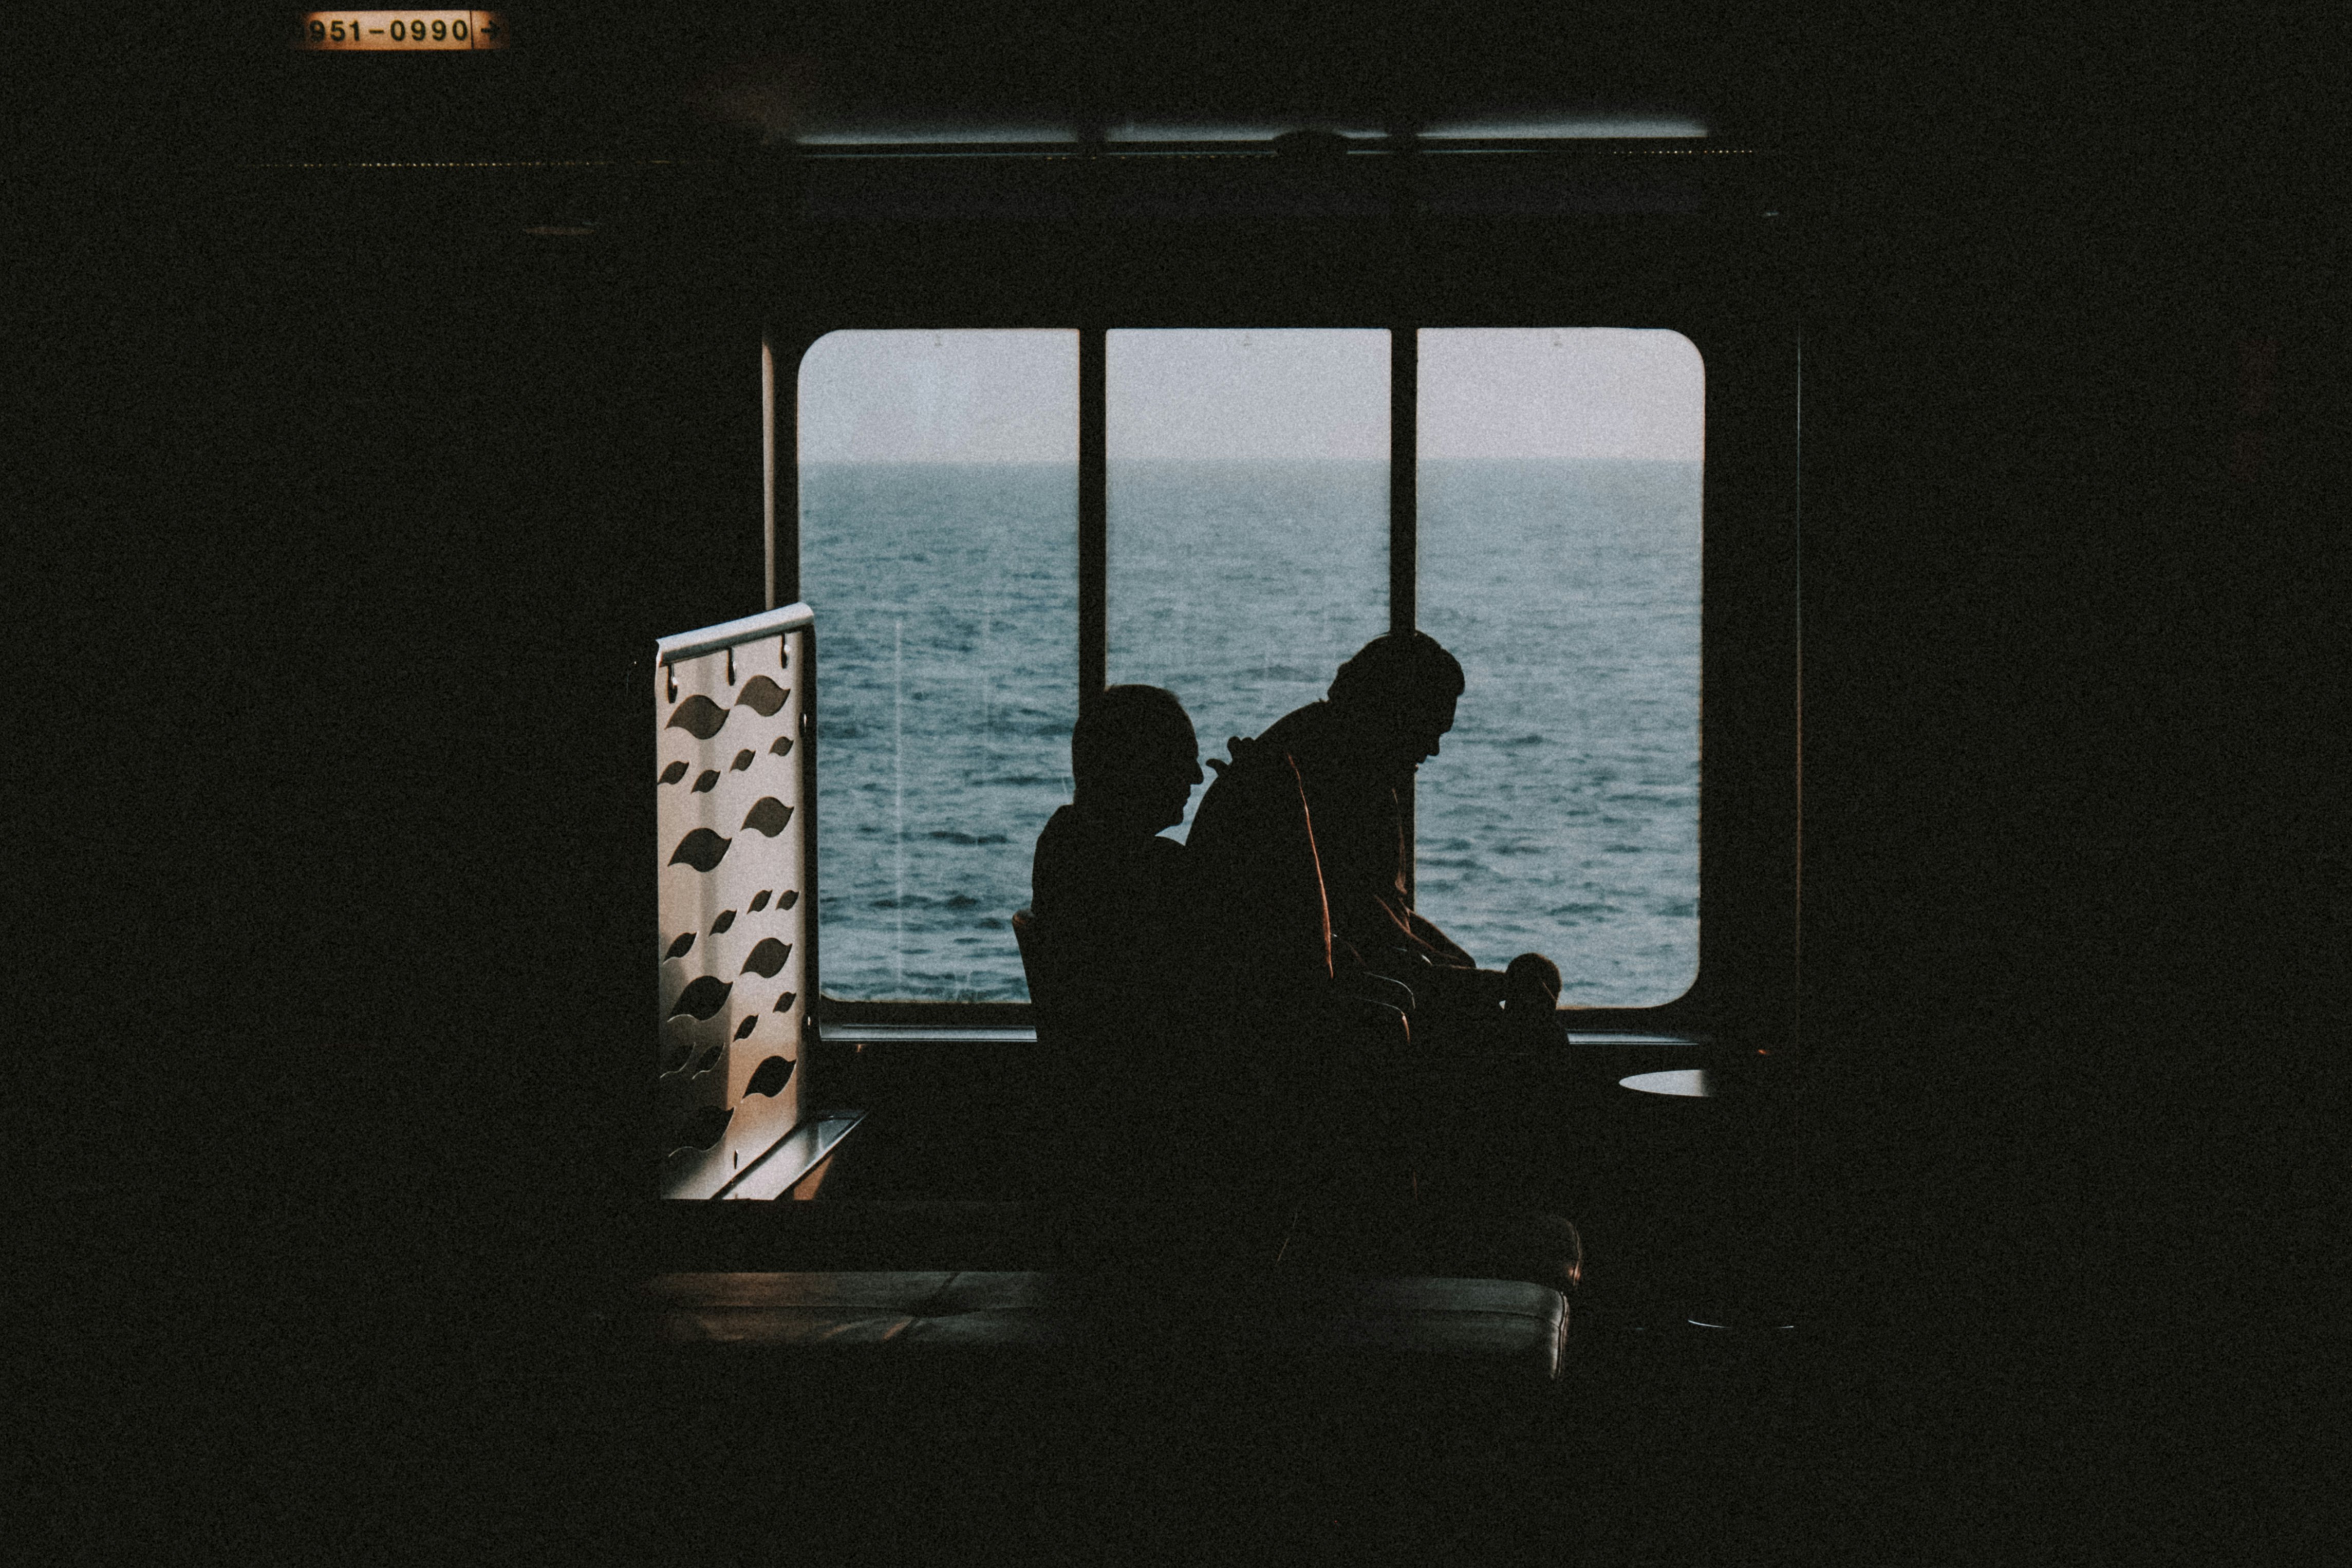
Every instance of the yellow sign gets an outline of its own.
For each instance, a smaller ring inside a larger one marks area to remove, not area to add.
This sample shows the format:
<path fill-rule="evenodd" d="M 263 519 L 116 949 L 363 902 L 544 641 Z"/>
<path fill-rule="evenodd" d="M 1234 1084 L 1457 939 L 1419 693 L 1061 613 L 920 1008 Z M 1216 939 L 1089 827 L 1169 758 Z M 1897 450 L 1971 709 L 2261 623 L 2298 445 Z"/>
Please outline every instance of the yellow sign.
<path fill-rule="evenodd" d="M 310 12 L 300 19 L 295 47 L 305 50 L 352 51 L 432 51 L 499 49 L 509 47 L 511 34 L 502 15 L 492 11 L 394 11 Z"/>

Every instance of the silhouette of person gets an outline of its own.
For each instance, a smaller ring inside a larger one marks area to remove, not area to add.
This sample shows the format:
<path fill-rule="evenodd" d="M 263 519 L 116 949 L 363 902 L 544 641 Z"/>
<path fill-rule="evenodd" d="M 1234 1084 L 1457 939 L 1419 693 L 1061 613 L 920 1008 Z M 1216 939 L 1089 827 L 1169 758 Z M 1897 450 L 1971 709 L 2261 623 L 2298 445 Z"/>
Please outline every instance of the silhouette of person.
<path fill-rule="evenodd" d="M 1035 1076 L 1054 1111 L 1045 1183 L 1051 1195 L 1084 1208 L 1081 1244 L 1091 1260 L 1198 1250 L 1215 1221 L 1173 1226 L 1170 1209 L 1190 1175 L 1232 1159 L 1213 1134 L 1213 1056 L 1199 1040 L 1197 997 L 1209 979 L 1200 961 L 1200 910 L 1184 846 L 1159 833 L 1181 821 L 1192 788 L 1202 780 L 1194 730 L 1179 700 L 1160 687 L 1111 686 L 1085 703 L 1072 735 L 1073 803 L 1056 810 L 1039 836 L 1033 864 L 1032 939 L 1041 1014 L 1049 1008 L 1057 1040 Z"/>
<path fill-rule="evenodd" d="M 1033 863 L 1032 916 L 1039 942 L 1053 952 L 1057 974 L 1066 980 L 1059 1007 L 1090 1029 L 1116 1015 L 1150 1028 L 1177 1009 L 1195 968 L 1194 905 L 1183 845 L 1158 835 L 1181 821 L 1192 788 L 1203 779 L 1193 726 L 1174 694 L 1152 686 L 1109 687 L 1085 706 L 1071 736 L 1074 803 L 1057 809 L 1039 836 Z"/>
<path fill-rule="evenodd" d="M 1370 1188 L 1382 1180 L 1361 1146 L 1370 1123 L 1383 1118 L 1365 1105 L 1360 1073 L 1320 1071 L 1314 1060 L 1354 1032 L 1358 1042 L 1404 1040 L 1381 986 L 1333 974 L 1331 931 L 1296 766 L 1262 770 L 1276 787 L 1249 873 L 1261 890 L 1260 907 L 1297 929 L 1274 933 L 1222 906 L 1196 872 L 1195 851 L 1158 833 L 1181 821 L 1192 787 L 1202 780 L 1194 729 L 1177 698 L 1158 687 L 1111 687 L 1086 705 L 1072 734 L 1074 803 L 1056 811 L 1039 837 L 1033 868 L 1032 944 L 1048 963 L 1066 1056 L 1048 1076 L 1058 1110 L 1045 1180 L 1068 1264 L 1177 1279 L 1262 1267 L 1287 1248 L 1301 1261 L 1360 1271 L 1380 1258 L 1399 1267 L 1401 1245 L 1437 1249 L 1422 1267 L 1466 1243 L 1478 1263 L 1455 1265 L 1559 1285 L 1573 1279 L 1574 1229 L 1554 1216 L 1478 1213 L 1453 1238 L 1414 1237 Z M 1299 1228 L 1302 1200 L 1322 1215 Z M 1378 1065 L 1360 1047 L 1353 1067 Z"/>
<path fill-rule="evenodd" d="M 1293 1057 L 1245 1048 L 1268 1022 L 1261 1014 L 1255 1034 L 1219 1028 L 1234 981 L 1208 936 L 1220 913 L 1202 898 L 1186 847 L 1158 832 L 1181 821 L 1192 787 L 1202 780 L 1194 730 L 1177 698 L 1153 686 L 1109 687 L 1084 706 L 1071 740 L 1075 799 L 1051 817 L 1037 842 L 1033 871 L 1031 943 L 1038 960 L 1041 1009 L 1049 1005 L 1064 1046 L 1043 1063 L 1036 1079 L 1058 1117 L 1046 1185 L 1060 1198 L 1083 1204 L 1081 1241 L 1094 1261 L 1122 1259 L 1161 1268 L 1214 1268 L 1271 1254 L 1297 1173 L 1297 1150 L 1311 1087 L 1278 1072 Z M 1318 994 L 1307 1003 L 1306 1026 L 1338 1026 L 1345 999 Z"/>
<path fill-rule="evenodd" d="M 1339 668 L 1326 698 L 1285 716 L 1254 740 L 1233 738 L 1231 763 L 1211 761 L 1220 775 L 1203 797 L 1190 840 L 1199 881 L 1207 896 L 1231 912 L 1235 940 L 1244 954 L 1277 942 L 1296 917 L 1272 905 L 1264 871 L 1288 831 L 1285 776 L 1295 775 L 1306 808 L 1324 891 L 1334 968 L 1392 977 L 1413 991 L 1415 1029 L 1458 1035 L 1469 1022 L 1509 1016 L 1531 1030 L 1551 1022 L 1560 984 L 1557 968 L 1538 954 L 1523 954 L 1503 972 L 1483 971 L 1465 950 L 1412 906 L 1400 795 L 1422 763 L 1439 754 L 1466 683 L 1459 663 L 1437 641 L 1416 630 L 1377 637 Z"/>
<path fill-rule="evenodd" d="M 1326 698 L 1283 717 L 1254 741 L 1237 738 L 1199 807 L 1189 841 L 1194 887 L 1218 914 L 1222 967 L 1241 978 L 1225 1020 L 1229 1034 L 1251 1038 L 1250 1017 L 1296 1018 L 1307 965 L 1272 966 L 1265 956 L 1301 946 L 1302 904 L 1284 885 L 1300 816 L 1322 886 L 1331 976 L 1342 989 L 1368 990 L 1381 977 L 1402 983 L 1408 995 L 1411 1066 L 1355 1058 L 1307 1036 L 1260 1027 L 1253 1034 L 1277 1060 L 1268 1073 L 1294 1098 L 1330 1104 L 1346 1133 L 1324 1145 L 1372 1179 L 1339 1178 L 1339 1191 L 1394 1191 L 1398 1160 L 1406 1163 L 1417 1208 L 1431 1200 L 1463 1212 L 1516 1203 L 1545 1162 L 1543 1060 L 1528 1050 L 1560 1040 L 1558 969 L 1539 954 L 1522 954 L 1505 971 L 1482 970 L 1468 952 L 1412 906 L 1401 795 L 1421 763 L 1439 754 L 1466 682 L 1458 661 L 1433 639 L 1418 631 L 1377 637 L 1339 668 Z M 1360 1151 L 1387 1149 L 1368 1167 Z"/>

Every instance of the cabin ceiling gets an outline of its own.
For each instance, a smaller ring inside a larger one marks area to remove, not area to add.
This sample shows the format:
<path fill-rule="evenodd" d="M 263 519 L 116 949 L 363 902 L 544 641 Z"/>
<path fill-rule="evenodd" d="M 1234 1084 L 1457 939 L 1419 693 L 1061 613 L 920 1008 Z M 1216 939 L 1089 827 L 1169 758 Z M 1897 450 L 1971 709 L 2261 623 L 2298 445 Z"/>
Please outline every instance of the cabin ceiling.
<path fill-rule="evenodd" d="M 807 132 L 938 128 L 985 138 L 1045 127 L 1076 135 L 1135 123 L 1364 131 L 1442 121 L 1674 115 L 1699 121 L 1715 133 L 1769 140 L 1793 33 L 1780 19 L 1711 4 L 1633 3 L 1536 5 L 1470 0 L 1417 10 L 1338 4 L 1191 0 L 1126 9 L 1060 0 L 973 4 L 935 0 L 667 0 L 660 5 L 516 3 L 504 7 L 516 42 L 499 54 L 354 56 L 298 53 L 286 46 L 302 7 L 252 5 L 234 22 L 158 12 L 145 27 L 31 38 L 25 53 L 49 90 L 21 110 L 19 147 L 237 163 L 296 158 L 688 157 Z"/>
<path fill-rule="evenodd" d="M 1722 23 L 1689 5 L 1471 4 L 1407 9 L 1319 3 L 1242 5 L 1211 0 L 1125 10 L 1057 3 L 1018 5 L 883 5 L 872 0 L 835 0 L 825 18 L 780 8 L 743 37 L 824 57 L 842 73 L 829 86 L 844 101 L 954 107 L 972 113 L 1096 112 L 1106 116 L 1203 113 L 1369 119 L 1515 109 L 1605 106 L 1711 95 L 1732 59 Z"/>

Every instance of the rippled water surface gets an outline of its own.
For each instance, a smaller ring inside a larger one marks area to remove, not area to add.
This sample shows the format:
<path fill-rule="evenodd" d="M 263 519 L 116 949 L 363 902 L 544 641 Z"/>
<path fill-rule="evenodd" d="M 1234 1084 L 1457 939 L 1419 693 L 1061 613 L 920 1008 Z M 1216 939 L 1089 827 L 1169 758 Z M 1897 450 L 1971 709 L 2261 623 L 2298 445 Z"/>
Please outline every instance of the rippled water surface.
<path fill-rule="evenodd" d="M 1696 969 L 1700 471 L 1697 463 L 1462 460 L 1422 465 L 1420 624 L 1462 659 L 1468 681 L 1454 729 L 1419 775 L 1418 904 L 1485 963 L 1538 950 L 1560 963 L 1570 1001 L 1614 1006 L 1662 1004 L 1685 990 Z M 1066 465 L 810 465 L 803 473 L 803 595 L 818 613 L 822 963 L 827 993 L 845 997 L 1022 998 L 1026 993 L 1007 919 L 1025 902 L 1035 833 L 1069 795 L 1067 742 L 1076 693 L 1076 469 Z M 1321 695 L 1339 662 L 1387 625 L 1386 480 L 1378 463 L 1116 463 L 1111 469 L 1110 678 L 1170 686 L 1192 711 L 1207 756 Z"/>

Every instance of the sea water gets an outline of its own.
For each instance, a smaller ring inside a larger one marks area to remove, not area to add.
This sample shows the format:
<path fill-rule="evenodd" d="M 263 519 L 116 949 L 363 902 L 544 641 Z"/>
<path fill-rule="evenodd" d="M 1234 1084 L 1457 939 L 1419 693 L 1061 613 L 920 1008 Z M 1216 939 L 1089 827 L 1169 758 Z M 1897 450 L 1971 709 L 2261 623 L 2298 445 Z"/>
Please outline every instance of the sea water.
<path fill-rule="evenodd" d="M 1459 459 L 1421 465 L 1418 623 L 1462 660 L 1467 682 L 1454 728 L 1416 781 L 1416 906 L 1486 964 L 1538 950 L 1560 964 L 1566 1002 L 1631 1007 L 1669 1002 L 1696 977 L 1698 926 L 1700 464 L 1668 461 Z M 1070 793 L 1068 740 L 1076 697 L 1076 468 L 1066 464 L 809 464 L 802 473 L 803 595 L 817 613 L 821 964 L 825 993 L 850 998 L 1023 999 L 1026 994 L 1009 916 L 1027 903 L 1034 837 Z M 1385 465 L 1325 461 L 1113 463 L 1110 472 L 1109 679 L 1168 686 L 1192 714 L 1206 759 L 1322 694 L 1339 663 L 1389 624 Z"/>

